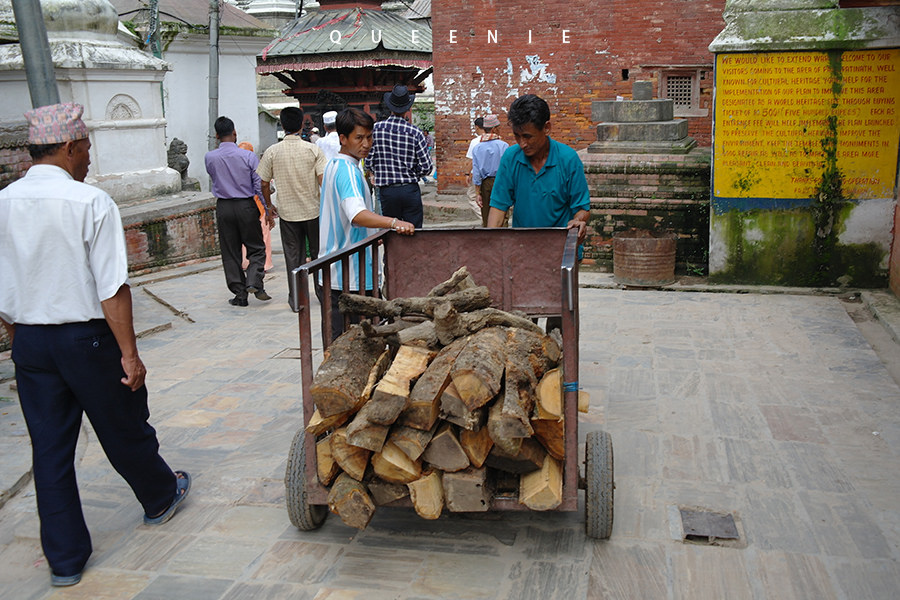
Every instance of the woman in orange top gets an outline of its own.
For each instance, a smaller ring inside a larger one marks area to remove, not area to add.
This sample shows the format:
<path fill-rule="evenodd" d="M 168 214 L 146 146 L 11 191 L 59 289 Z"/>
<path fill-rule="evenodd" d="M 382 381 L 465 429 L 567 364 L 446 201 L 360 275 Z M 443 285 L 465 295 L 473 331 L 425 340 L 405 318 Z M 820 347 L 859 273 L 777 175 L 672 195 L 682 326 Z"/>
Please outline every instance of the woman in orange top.
<path fill-rule="evenodd" d="M 266 253 L 266 258 L 264 268 L 267 272 L 273 268 L 270 228 L 268 225 L 264 208 L 259 196 L 253 196 L 259 210 L 264 242 Z M 245 141 L 238 144 L 240 148 L 253 152 L 254 150 L 252 143 Z M 246 269 L 250 263 L 246 258 L 246 248 L 242 248 L 243 259 L 242 268 Z"/>

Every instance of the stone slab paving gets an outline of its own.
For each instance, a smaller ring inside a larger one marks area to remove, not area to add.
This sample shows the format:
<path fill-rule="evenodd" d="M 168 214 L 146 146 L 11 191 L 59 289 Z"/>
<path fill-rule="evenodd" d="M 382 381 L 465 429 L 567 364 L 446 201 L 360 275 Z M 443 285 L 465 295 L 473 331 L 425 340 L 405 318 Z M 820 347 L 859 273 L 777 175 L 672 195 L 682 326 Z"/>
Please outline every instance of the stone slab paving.
<path fill-rule="evenodd" d="M 446 514 L 437 521 L 423 521 L 409 509 L 381 509 L 365 531 L 350 529 L 332 515 L 318 532 L 299 532 L 287 521 L 282 480 L 290 441 L 302 422 L 296 317 L 287 309 L 285 276 L 278 256 L 266 283 L 274 301 L 231 308 L 220 268 L 194 268 L 184 278 L 145 277 L 134 290 L 140 331 L 151 331 L 139 342 L 149 373 L 151 412 L 166 459 L 195 476 L 192 495 L 175 519 L 160 528 L 141 525 L 141 511 L 126 485 L 111 469 L 86 422 L 78 471 L 84 508 L 96 549 L 81 584 L 66 590 L 51 590 L 39 543 L 32 487 L 26 485 L 0 511 L 0 597 L 20 600 L 52 598 L 117 599 L 405 599 L 808 598 L 875 599 L 894 597 L 900 586 L 900 390 L 835 297 L 582 289 L 581 294 L 581 386 L 591 394 L 591 411 L 581 416 L 579 437 L 603 428 L 613 436 L 616 474 L 615 523 L 610 541 L 590 541 L 583 534 L 583 505 L 575 513 L 526 513 Z M 733 514 L 741 539 L 712 545 L 682 542 L 679 507 Z M 14 398 L 5 386 L 0 396 Z"/>

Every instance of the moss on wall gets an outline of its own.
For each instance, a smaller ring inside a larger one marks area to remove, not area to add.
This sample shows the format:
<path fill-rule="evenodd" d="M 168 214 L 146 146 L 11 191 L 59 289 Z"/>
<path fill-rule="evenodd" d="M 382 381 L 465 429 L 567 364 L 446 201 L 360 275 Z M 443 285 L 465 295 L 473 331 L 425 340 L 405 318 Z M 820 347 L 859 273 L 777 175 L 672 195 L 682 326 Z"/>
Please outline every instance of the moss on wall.
<path fill-rule="evenodd" d="M 859 206 L 849 200 L 831 204 L 828 211 L 830 232 L 826 237 L 819 236 L 822 212 L 811 208 L 799 208 L 788 210 L 772 210 L 732 211 L 712 217 L 712 232 L 717 242 L 726 245 L 727 262 L 725 268 L 710 275 L 710 280 L 717 282 L 820 287 L 846 285 L 865 288 L 886 286 L 888 271 L 877 266 L 884 263 L 886 256 L 885 250 L 875 243 L 855 244 L 840 244 L 838 237 L 850 215 Z"/>

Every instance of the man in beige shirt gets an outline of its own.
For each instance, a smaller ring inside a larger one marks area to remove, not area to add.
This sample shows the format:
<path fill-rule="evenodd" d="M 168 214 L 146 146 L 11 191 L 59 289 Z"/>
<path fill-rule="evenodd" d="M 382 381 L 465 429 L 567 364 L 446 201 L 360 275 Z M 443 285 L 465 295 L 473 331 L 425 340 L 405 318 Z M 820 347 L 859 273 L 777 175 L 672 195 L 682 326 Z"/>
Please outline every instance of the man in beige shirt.
<path fill-rule="evenodd" d="M 310 258 L 318 258 L 319 238 L 319 189 L 327 161 L 320 148 L 300 137 L 304 115 L 301 108 L 289 107 L 282 110 L 280 120 L 286 136 L 282 141 L 266 149 L 257 169 L 261 182 L 261 192 L 268 206 L 274 206 L 280 219 L 280 230 L 288 277 L 293 270 L 306 263 L 308 242 Z M 277 194 L 273 203 L 271 196 L 271 182 L 274 178 L 277 182 Z"/>

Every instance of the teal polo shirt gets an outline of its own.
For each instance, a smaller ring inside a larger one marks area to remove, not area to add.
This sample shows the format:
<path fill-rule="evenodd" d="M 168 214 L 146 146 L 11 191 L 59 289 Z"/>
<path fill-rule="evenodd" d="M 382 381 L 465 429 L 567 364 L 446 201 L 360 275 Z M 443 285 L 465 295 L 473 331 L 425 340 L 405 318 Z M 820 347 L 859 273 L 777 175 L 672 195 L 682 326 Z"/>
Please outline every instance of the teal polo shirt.
<path fill-rule="evenodd" d="M 502 156 L 491 195 L 490 207 L 505 211 L 514 206 L 512 227 L 565 227 L 579 210 L 590 211 L 590 197 L 583 165 L 575 150 L 550 138 L 550 150 L 545 164 L 537 174 L 518 145 L 510 146 Z"/>

